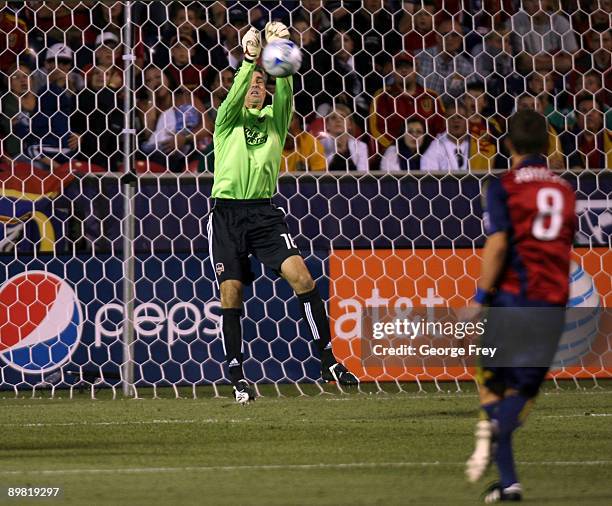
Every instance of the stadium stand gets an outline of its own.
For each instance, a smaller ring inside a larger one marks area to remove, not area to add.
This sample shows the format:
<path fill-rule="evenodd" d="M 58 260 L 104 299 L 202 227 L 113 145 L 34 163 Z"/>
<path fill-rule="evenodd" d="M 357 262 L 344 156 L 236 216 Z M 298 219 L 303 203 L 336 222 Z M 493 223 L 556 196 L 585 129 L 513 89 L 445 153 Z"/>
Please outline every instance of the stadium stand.
<path fill-rule="evenodd" d="M 181 86 L 182 92 L 164 99 L 187 101 L 201 116 L 213 118 L 219 100 L 214 98 L 217 72 L 237 68 L 240 62 L 239 37 L 249 24 L 260 25 L 270 16 L 291 24 L 293 40 L 300 43 L 306 56 L 296 83 L 296 109 L 304 118 L 307 131 L 339 104 L 348 106 L 369 150 L 368 170 L 377 170 L 386 149 L 397 142 L 405 120 L 415 115 L 426 121 L 428 142 L 444 131 L 440 98 L 463 100 L 472 84 L 482 85 L 491 112 L 501 125 L 517 107 L 518 98 L 526 93 L 534 97 L 558 137 L 576 136 L 577 110 L 575 99 L 584 90 L 597 90 L 596 109 L 608 118 L 591 142 L 605 160 L 610 145 L 610 24 L 606 14 L 606 2 L 546 0 L 467 2 L 471 10 L 460 9 L 461 1 L 368 1 L 362 2 L 314 1 L 282 3 L 224 2 L 205 4 L 194 2 L 133 2 L 132 15 L 137 22 L 130 44 L 136 57 L 132 83 L 139 91 L 134 125 L 143 141 L 145 158 L 156 157 L 170 149 L 166 144 L 153 149 L 146 143 L 168 104 L 151 104 L 146 95 L 163 96 L 163 86 L 151 89 L 145 76 L 154 69 L 172 80 L 171 87 Z M 50 139 L 37 120 L 50 113 L 42 88 L 47 86 L 50 51 L 61 50 L 57 61 L 71 61 L 65 105 L 75 99 L 90 118 L 123 110 L 123 22 L 123 3 L 35 1 L 22 6 L 10 3 L 3 5 L 1 22 L 6 34 L 0 48 L 3 94 L 4 156 L 12 159 L 41 158 Z M 69 151 L 66 138 L 57 154 L 92 159 L 114 172 L 118 167 L 115 159 L 102 160 L 109 138 L 118 134 L 116 120 L 89 129 L 77 150 Z M 595 156 L 577 156 L 570 142 L 565 142 L 557 168 L 603 168 Z M 24 107 L 16 112 L 13 99 L 16 83 L 29 70 L 30 75 Z M 21 129 L 26 115 L 34 117 L 29 139 L 21 152 L 15 149 L 14 132 Z M 210 123 L 206 131 L 187 145 L 195 158 L 201 157 L 212 135 Z M 170 154 L 185 151 L 182 134 L 174 132 L 177 139 Z M 68 130 L 53 121 L 54 135 L 62 139 Z M 495 152 L 500 152 L 503 135 L 495 137 Z M 98 110 L 92 109 L 92 96 L 99 98 Z M 74 121 L 85 131 L 82 115 Z M 38 97 L 37 107 L 31 108 L 33 95 Z"/>

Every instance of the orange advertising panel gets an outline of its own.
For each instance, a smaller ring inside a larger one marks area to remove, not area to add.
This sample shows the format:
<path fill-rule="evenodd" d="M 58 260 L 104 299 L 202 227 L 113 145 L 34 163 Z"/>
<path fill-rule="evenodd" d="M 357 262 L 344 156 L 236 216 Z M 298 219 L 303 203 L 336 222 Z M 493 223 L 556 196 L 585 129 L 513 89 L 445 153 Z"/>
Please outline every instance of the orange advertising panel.
<path fill-rule="evenodd" d="M 363 308 L 387 306 L 401 310 L 410 307 L 464 307 L 474 294 L 480 271 L 480 249 L 420 249 L 416 250 L 336 250 L 331 253 L 329 263 L 330 285 L 330 317 L 332 322 L 334 354 L 363 381 L 465 380 L 473 378 L 473 369 L 466 367 L 363 367 L 361 360 L 361 319 Z M 612 307 L 612 250 L 605 248 L 576 248 L 574 252 L 575 269 L 582 268 L 586 274 L 582 277 L 590 282 L 602 306 Z M 578 367 L 554 371 L 556 377 L 612 377 L 612 369 L 601 367 Z"/>

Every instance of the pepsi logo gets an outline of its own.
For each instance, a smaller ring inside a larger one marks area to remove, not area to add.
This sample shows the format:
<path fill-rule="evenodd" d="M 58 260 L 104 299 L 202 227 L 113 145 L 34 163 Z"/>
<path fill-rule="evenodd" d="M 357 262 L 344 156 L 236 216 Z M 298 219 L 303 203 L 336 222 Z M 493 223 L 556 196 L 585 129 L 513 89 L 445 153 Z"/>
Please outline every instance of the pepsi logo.
<path fill-rule="evenodd" d="M 39 374 L 57 369 L 69 360 L 79 344 L 83 319 L 80 304 L 74 290 L 67 282 L 55 275 L 44 271 L 32 271 L 16 275 L 5 282 L 0 288 L 0 358 L 11 367 L 24 373 Z"/>

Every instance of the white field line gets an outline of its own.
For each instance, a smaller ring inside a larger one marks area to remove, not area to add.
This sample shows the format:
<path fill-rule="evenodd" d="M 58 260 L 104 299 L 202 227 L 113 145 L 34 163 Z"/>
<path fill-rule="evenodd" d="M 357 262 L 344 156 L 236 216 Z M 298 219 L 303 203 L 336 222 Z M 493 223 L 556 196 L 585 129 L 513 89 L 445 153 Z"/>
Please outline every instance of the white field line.
<path fill-rule="evenodd" d="M 444 392 L 425 392 L 418 394 L 409 394 L 405 392 L 381 392 L 378 391 L 345 396 L 323 399 L 328 402 L 348 401 L 377 400 L 421 399 L 426 400 L 444 398 L 458 399 L 463 398 L 477 398 L 478 394 L 473 393 L 455 392 L 450 393 Z M 570 395 L 612 395 L 612 389 L 608 390 L 597 390 L 589 391 L 573 389 L 574 390 L 556 390 L 543 392 L 539 395 L 547 396 Z M 9 407 L 12 408 L 41 408 L 41 403 L 29 404 L 18 404 L 25 399 L 21 398 L 7 397 L 0 397 L 0 402 L 16 403 Z M 66 398 L 40 398 L 39 401 L 50 401 L 44 404 L 45 408 L 56 406 L 63 407 L 62 401 L 66 401 L 72 403 L 77 401 Z M 227 396 L 222 396 L 218 398 L 200 397 L 194 401 L 213 400 L 227 400 L 232 398 Z M 273 396 L 266 395 L 262 397 L 267 400 L 282 401 L 286 400 Z M 169 401 L 178 399 L 170 398 L 162 399 L 140 398 L 138 400 L 144 400 L 155 401 L 162 400 Z M 135 399 L 118 399 L 114 400 L 108 399 L 109 402 L 133 402 Z M 320 394 L 305 396 L 314 399 Z M 190 398 L 181 400 L 195 400 Z M 95 402 L 101 402 L 97 398 Z"/>
<path fill-rule="evenodd" d="M 464 466 L 465 462 L 447 462 L 434 461 L 430 462 L 367 462 L 303 464 L 275 464 L 224 466 L 199 466 L 165 467 L 118 468 L 50 469 L 28 470 L 0 470 L 0 476 L 43 475 L 68 475 L 91 474 L 130 474 L 167 473 L 235 471 L 242 471 L 246 470 L 257 471 L 282 470 L 306 470 L 335 469 L 342 470 L 349 469 L 372 468 L 434 467 L 439 466 Z M 559 466 L 605 466 L 612 465 L 612 460 L 600 460 L 596 461 L 535 461 L 519 462 L 518 465 Z"/>
<path fill-rule="evenodd" d="M 575 389 L 569 390 L 563 390 L 559 389 L 561 390 L 556 390 L 543 392 L 543 395 L 548 396 L 562 395 L 566 394 L 577 395 L 607 395 L 612 394 L 612 390 L 596 390 L 588 391 Z"/>
<path fill-rule="evenodd" d="M 581 418 L 590 417 L 608 417 L 612 416 L 612 413 L 585 413 L 587 412 L 579 414 L 559 415 L 546 415 L 538 417 L 540 418 L 570 418 L 583 417 Z"/>
<path fill-rule="evenodd" d="M 453 394 L 443 393 L 424 393 L 415 395 L 404 392 L 373 392 L 354 396 L 337 398 L 323 399 L 327 402 L 330 402 L 362 400 L 397 400 L 416 400 L 427 399 L 431 400 L 433 398 L 437 399 L 444 398 L 452 399 L 463 398 L 477 398 L 478 394 L 467 394 L 459 392 Z"/>
<path fill-rule="evenodd" d="M 406 392 L 391 392 L 378 391 L 374 392 L 363 392 L 359 394 L 348 394 L 343 397 L 320 398 L 318 394 L 305 396 L 306 398 L 313 399 L 319 398 L 327 402 L 360 401 L 367 400 L 384 401 L 409 399 L 412 400 L 426 400 L 445 398 L 453 399 L 464 398 L 477 398 L 479 394 L 458 392 L 448 393 L 434 392 L 415 394 L 409 394 Z M 19 404 L 18 402 L 24 399 L 8 398 L 0 398 L 0 402 L 16 402 L 10 408 L 40 408 L 42 404 Z M 69 404 L 76 401 L 68 399 L 42 399 L 41 397 L 40 401 L 50 401 L 44 404 L 45 408 L 54 406 L 61 407 L 64 405 L 61 401 L 67 401 Z M 287 399 L 275 396 L 265 395 L 257 398 L 277 402 L 283 402 Z M 195 399 L 195 402 L 205 400 L 233 400 L 233 398 L 228 396 L 221 396 L 217 398 L 201 398 Z M 138 398 L 142 400 L 156 401 L 158 400 L 173 401 L 178 400 L 173 398 L 162 399 Z M 112 400 L 108 399 L 109 402 L 133 402 L 135 399 L 120 399 Z M 194 400 L 192 398 L 179 400 Z M 95 402 L 100 402 L 97 398 Z"/>
<path fill-rule="evenodd" d="M 90 422 L 86 421 L 74 422 L 44 423 L 46 422 L 36 423 L 18 423 L 0 424 L 0 427 L 52 427 L 75 426 L 111 426 L 134 425 L 178 424 L 203 424 L 226 423 L 240 423 L 250 421 L 250 417 L 243 419 L 201 419 L 197 420 L 165 419 L 143 420 L 127 421 Z"/>
<path fill-rule="evenodd" d="M 352 395 L 344 397 L 323 399 L 328 402 L 367 400 L 401 400 L 406 399 L 427 400 L 444 398 L 449 399 L 479 398 L 478 394 L 474 393 L 454 392 L 450 393 L 446 392 L 427 392 L 416 394 L 408 394 L 405 392 L 393 392 L 378 391 L 374 392 L 364 393 L 360 395 Z M 612 390 L 597 390 L 591 391 L 575 390 L 542 391 L 540 395 L 546 396 L 571 395 L 603 395 L 612 394 Z"/>
<path fill-rule="evenodd" d="M 221 424 L 228 423 L 233 424 L 251 422 L 258 422 L 259 420 L 251 418 L 235 419 L 217 419 L 210 418 L 206 419 L 164 419 L 121 421 L 100 421 L 92 422 L 88 421 L 70 422 L 62 422 L 16 423 L 0 423 L 0 428 L 4 427 L 23 428 L 65 427 L 78 426 L 119 426 L 142 425 L 160 425 L 183 424 Z M 611 417 L 612 413 L 578 413 L 580 414 L 556 415 L 533 415 L 533 418 L 588 418 Z M 306 423 L 310 423 L 314 420 L 304 419 L 296 419 L 291 422 Z M 344 422 L 353 422 L 360 423 L 366 419 L 352 419 L 343 419 Z M 429 419 L 448 418 L 446 417 L 427 417 Z"/>

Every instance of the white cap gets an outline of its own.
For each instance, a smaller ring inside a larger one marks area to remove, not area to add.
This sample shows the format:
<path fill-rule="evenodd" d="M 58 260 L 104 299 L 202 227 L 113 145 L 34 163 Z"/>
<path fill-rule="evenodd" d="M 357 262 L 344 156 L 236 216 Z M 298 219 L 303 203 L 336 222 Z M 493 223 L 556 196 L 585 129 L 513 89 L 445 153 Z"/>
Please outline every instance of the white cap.
<path fill-rule="evenodd" d="M 73 52 L 70 48 L 65 45 L 60 43 L 56 43 L 47 49 L 45 57 L 45 60 L 56 60 L 54 59 L 62 60 L 66 60 L 73 61 Z"/>
<path fill-rule="evenodd" d="M 114 43 L 115 46 L 119 44 L 119 40 L 118 38 L 114 33 L 110 32 L 104 32 L 102 33 L 96 37 L 95 42 L 96 47 L 102 45 L 102 44 L 107 45 L 109 44 L 107 43 Z"/>

